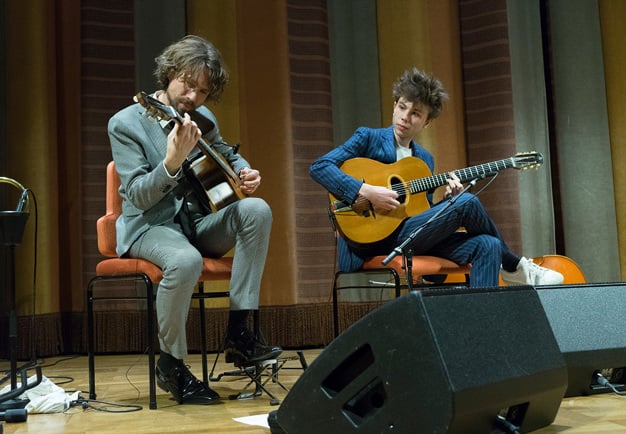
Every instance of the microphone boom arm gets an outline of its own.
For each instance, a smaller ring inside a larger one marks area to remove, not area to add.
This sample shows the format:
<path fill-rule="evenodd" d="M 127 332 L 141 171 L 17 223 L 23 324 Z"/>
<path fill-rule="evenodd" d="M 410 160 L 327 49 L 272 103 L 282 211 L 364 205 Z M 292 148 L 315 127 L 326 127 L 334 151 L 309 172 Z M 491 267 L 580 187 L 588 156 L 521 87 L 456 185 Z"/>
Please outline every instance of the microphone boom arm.
<path fill-rule="evenodd" d="M 466 185 L 460 193 L 449 198 L 447 204 L 439 209 L 436 213 L 423 224 L 421 225 L 414 231 L 399 245 L 395 247 L 387 257 L 383 259 L 382 264 L 386 265 L 397 256 L 403 254 L 405 249 L 417 236 L 421 231 L 455 203 L 461 195 L 465 194 L 470 189 L 475 186 L 478 181 L 481 177 L 475 178 Z"/>

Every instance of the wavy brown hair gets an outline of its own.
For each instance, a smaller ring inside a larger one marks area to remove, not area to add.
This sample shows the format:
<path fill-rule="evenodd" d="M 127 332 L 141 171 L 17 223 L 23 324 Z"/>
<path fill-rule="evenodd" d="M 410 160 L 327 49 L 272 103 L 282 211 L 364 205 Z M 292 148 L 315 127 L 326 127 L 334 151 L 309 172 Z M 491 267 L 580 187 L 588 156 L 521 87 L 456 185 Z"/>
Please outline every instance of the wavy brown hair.
<path fill-rule="evenodd" d="M 220 98 L 229 79 L 229 74 L 220 52 L 213 44 L 198 36 L 188 35 L 167 47 L 155 60 L 157 65 L 154 72 L 158 85 L 164 90 L 168 87 L 171 77 L 177 78 L 181 77 L 191 81 L 197 79 L 202 72 L 206 72 L 210 88 L 207 100 L 218 101 Z"/>

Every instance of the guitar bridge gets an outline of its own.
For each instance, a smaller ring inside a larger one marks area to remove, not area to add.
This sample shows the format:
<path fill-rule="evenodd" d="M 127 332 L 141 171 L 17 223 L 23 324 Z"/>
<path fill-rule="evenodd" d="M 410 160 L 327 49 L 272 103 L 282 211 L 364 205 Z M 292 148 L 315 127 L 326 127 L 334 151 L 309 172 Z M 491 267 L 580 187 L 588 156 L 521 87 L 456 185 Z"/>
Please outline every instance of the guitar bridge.
<path fill-rule="evenodd" d="M 353 205 L 351 209 L 357 214 L 363 217 L 368 217 L 376 218 L 376 214 L 375 210 L 370 201 L 362 198 L 358 198 Z"/>

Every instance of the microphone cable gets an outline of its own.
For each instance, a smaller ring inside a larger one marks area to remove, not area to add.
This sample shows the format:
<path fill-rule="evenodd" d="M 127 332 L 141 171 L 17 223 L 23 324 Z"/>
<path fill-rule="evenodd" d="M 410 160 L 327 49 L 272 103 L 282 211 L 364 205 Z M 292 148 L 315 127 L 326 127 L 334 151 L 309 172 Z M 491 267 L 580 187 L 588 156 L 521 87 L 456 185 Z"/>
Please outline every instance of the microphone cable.
<path fill-rule="evenodd" d="M 494 424 L 496 428 L 509 434 L 520 434 L 519 427 L 508 421 L 504 416 L 498 415 L 495 420 Z"/>
<path fill-rule="evenodd" d="M 126 413 L 140 411 L 144 408 L 140 405 L 128 404 L 122 404 L 104 401 L 83 398 L 79 396 L 76 400 L 70 402 L 69 408 L 78 407 L 82 407 L 83 410 L 93 410 L 108 413 Z"/>
<path fill-rule="evenodd" d="M 616 394 L 621 396 L 625 396 L 626 392 L 618 390 L 616 386 L 613 384 L 605 377 L 599 372 L 601 371 L 595 371 L 594 374 L 593 374 L 599 386 L 610 388 L 609 389 Z"/>
<path fill-rule="evenodd" d="M 30 341 L 31 351 L 31 358 L 30 362 L 34 367 L 36 365 L 38 359 L 37 354 L 35 333 L 36 327 L 37 286 L 38 252 L 38 207 L 36 195 L 32 190 L 26 188 L 27 196 L 29 195 L 33 202 L 34 214 L 33 256 L 32 290 L 32 298 L 31 327 L 30 333 L 31 333 Z"/>

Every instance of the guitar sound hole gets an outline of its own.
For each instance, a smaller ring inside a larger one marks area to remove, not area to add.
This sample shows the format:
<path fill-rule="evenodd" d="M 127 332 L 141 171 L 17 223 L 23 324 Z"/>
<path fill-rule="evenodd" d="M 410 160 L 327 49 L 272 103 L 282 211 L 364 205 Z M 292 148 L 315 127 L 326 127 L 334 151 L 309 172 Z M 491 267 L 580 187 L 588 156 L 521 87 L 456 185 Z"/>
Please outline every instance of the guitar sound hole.
<path fill-rule="evenodd" d="M 406 189 L 404 185 L 400 179 L 396 177 L 390 179 L 391 189 L 397 192 L 399 196 L 398 196 L 397 200 L 402 204 L 404 204 L 406 200 L 407 194 Z"/>

